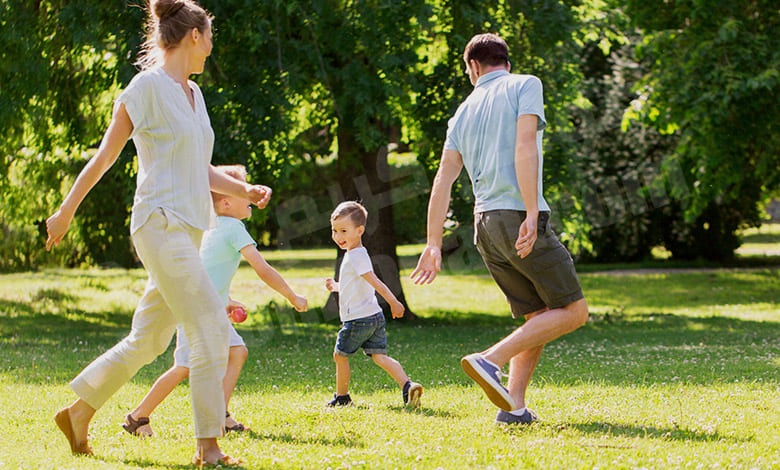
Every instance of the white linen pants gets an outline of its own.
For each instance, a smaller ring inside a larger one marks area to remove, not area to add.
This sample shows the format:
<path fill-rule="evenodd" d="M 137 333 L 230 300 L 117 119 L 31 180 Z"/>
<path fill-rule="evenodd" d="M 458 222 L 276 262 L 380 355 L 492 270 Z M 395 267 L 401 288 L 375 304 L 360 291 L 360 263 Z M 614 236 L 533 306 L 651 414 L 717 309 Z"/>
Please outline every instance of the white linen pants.
<path fill-rule="evenodd" d="M 135 310 L 129 335 L 86 367 L 71 383 L 74 392 L 93 408 L 98 409 L 144 365 L 149 363 L 167 349 L 177 324 L 181 325 L 191 344 L 190 373 L 189 377 L 196 438 L 210 438 L 223 436 L 226 410 L 222 384 L 226 369 L 229 349 L 228 342 L 229 323 L 223 304 L 206 271 L 199 255 L 199 246 L 203 232 L 186 224 L 173 214 L 158 208 L 143 226 L 132 235 L 135 248 L 149 275 L 145 291 Z"/>

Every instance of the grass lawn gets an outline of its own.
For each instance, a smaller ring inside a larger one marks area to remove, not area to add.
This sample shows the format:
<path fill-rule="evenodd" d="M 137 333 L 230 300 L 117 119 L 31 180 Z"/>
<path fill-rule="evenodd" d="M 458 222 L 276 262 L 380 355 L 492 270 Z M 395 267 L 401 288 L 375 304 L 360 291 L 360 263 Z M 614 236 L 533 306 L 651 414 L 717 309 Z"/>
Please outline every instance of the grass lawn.
<path fill-rule="evenodd" d="M 503 430 L 492 423 L 496 410 L 460 369 L 459 357 L 487 347 L 519 324 L 509 318 L 501 293 L 479 267 L 442 274 L 432 286 L 420 287 L 405 281 L 406 296 L 421 320 L 411 323 L 393 321 L 388 326 L 390 352 L 425 389 L 421 410 L 405 410 L 392 380 L 365 357 L 354 357 L 351 393 L 357 406 L 336 410 L 322 407 L 333 391 L 334 371 L 331 356 L 337 324 L 320 322 L 315 311 L 297 319 L 281 297 L 268 291 L 249 268 L 242 267 L 233 283 L 233 296 L 250 306 L 250 319 L 238 328 L 251 350 L 230 409 L 252 431 L 222 440 L 223 449 L 246 460 L 249 468 L 780 468 L 780 276 L 778 268 L 616 275 L 586 273 L 580 276 L 593 316 L 582 329 L 547 346 L 527 396 L 542 421 L 530 427 Z M 0 275 L 0 468 L 186 468 L 194 446 L 188 388 L 180 385 L 151 418 L 157 437 L 139 440 L 125 433 L 119 425 L 152 383 L 172 362 L 172 349 L 145 368 L 100 410 L 90 431 L 96 458 L 73 457 L 52 419 L 54 412 L 75 398 L 66 383 L 84 366 L 127 333 L 132 311 L 146 281 L 143 270 L 56 270 Z M 327 299 L 323 279 L 331 274 L 334 249 L 266 253 L 268 258 L 315 307 Z M 400 254 L 407 279 L 419 247 L 404 247 Z"/>

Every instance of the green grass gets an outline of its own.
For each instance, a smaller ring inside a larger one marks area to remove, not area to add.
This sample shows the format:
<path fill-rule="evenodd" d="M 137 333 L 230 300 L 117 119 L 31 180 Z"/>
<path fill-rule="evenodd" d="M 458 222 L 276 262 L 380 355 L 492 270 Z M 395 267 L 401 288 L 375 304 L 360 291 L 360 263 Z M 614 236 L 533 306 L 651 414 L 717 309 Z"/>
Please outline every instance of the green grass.
<path fill-rule="evenodd" d="M 319 322 L 315 312 L 298 321 L 280 296 L 269 291 L 249 268 L 242 266 L 234 282 L 233 296 L 250 306 L 250 319 L 239 327 L 251 351 L 230 410 L 253 431 L 222 440 L 223 449 L 246 460 L 249 468 L 780 468 L 780 272 L 775 268 L 619 275 L 583 274 L 581 280 L 593 314 L 585 327 L 547 346 L 527 397 L 543 421 L 529 428 L 506 430 L 493 425 L 495 411 L 479 389 L 459 369 L 460 356 L 487 347 L 519 324 L 510 318 L 500 291 L 479 267 L 464 263 L 441 275 L 432 286 L 404 285 L 408 300 L 421 319 L 413 323 L 393 321 L 388 325 L 390 352 L 425 389 L 421 410 L 402 409 L 398 391 L 387 375 L 362 356 L 352 360 L 354 408 L 334 410 L 321 406 L 332 394 L 335 371 L 330 357 L 338 325 Z M 90 428 L 96 458 L 72 457 L 52 420 L 53 413 L 75 398 L 66 383 L 88 363 L 127 333 L 133 308 L 147 277 L 142 270 L 87 270 L 51 270 L 0 276 L 0 452 L 0 468 L 187 468 L 193 445 L 188 388 L 180 385 L 151 418 L 158 437 L 140 440 L 126 434 L 118 424 L 172 361 L 171 350 L 143 369 L 101 409 Z M 334 249 L 269 252 L 266 256 L 315 307 L 325 302 L 324 278 L 332 274 Z M 402 271 L 407 279 L 421 246 L 401 251 Z"/>

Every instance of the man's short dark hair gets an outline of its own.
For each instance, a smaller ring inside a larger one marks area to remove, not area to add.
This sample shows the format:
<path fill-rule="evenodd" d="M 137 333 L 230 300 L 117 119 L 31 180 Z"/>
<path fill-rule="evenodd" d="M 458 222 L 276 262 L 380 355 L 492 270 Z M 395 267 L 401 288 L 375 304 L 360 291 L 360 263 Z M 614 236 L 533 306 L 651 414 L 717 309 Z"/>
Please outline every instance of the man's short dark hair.
<path fill-rule="evenodd" d="M 509 62 L 508 47 L 505 41 L 497 35 L 492 33 L 477 34 L 469 41 L 464 50 L 464 60 L 469 64 L 471 60 L 475 60 L 481 64 L 489 66 L 505 65 Z"/>

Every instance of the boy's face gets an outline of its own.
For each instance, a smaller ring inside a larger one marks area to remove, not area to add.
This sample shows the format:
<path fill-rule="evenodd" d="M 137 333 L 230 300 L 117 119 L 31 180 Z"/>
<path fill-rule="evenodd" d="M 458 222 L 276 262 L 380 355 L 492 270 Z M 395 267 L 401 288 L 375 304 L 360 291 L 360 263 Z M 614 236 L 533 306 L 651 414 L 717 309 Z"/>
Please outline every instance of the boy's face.
<path fill-rule="evenodd" d="M 361 238 L 365 228 L 361 225 L 356 225 L 349 217 L 345 216 L 331 221 L 332 229 L 332 238 L 334 241 L 340 248 L 348 251 L 361 246 Z"/>
<path fill-rule="evenodd" d="M 250 217 L 252 213 L 252 205 L 249 200 L 230 196 L 225 196 L 220 202 L 217 211 L 218 215 L 232 217 L 241 220 Z"/>

